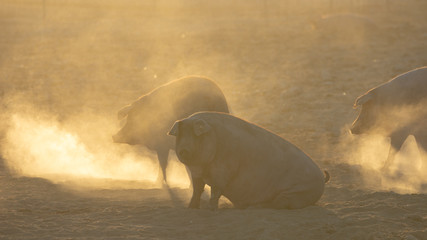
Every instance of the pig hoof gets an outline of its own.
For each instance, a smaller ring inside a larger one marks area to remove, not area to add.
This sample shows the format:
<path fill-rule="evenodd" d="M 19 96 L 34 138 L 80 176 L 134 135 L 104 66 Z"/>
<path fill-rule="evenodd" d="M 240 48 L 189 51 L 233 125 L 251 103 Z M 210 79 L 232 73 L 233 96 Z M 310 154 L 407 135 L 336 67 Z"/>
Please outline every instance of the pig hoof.
<path fill-rule="evenodd" d="M 200 203 L 194 202 L 190 202 L 189 206 L 188 207 L 188 208 L 193 209 L 199 209 L 200 207 Z"/>
<path fill-rule="evenodd" d="M 210 203 L 209 205 L 209 209 L 213 211 L 219 210 L 218 209 L 218 204 L 216 203 L 217 204 L 213 203 Z"/>
<path fill-rule="evenodd" d="M 193 209 L 199 209 L 199 206 L 194 206 L 190 204 L 188 207 L 188 208 Z"/>
<path fill-rule="evenodd" d="M 219 209 L 216 207 L 210 207 L 209 210 L 213 211 L 217 211 Z"/>

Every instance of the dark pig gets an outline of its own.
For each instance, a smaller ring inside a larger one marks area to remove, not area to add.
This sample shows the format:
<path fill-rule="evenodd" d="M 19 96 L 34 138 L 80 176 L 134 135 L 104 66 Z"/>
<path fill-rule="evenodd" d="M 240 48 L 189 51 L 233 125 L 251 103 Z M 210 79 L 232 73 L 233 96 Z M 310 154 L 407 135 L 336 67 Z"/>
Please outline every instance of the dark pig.
<path fill-rule="evenodd" d="M 389 137 L 391 141 L 391 145 L 387 159 L 384 165 L 384 171 L 393 163 L 394 156 L 400 149 L 406 139 L 410 135 L 414 135 L 420 150 L 427 150 L 427 111 L 425 107 L 427 100 L 427 67 L 422 67 L 400 75 L 381 85 L 370 90 L 363 95 L 357 98 L 354 107 L 362 107 L 359 115 L 353 123 L 351 130 L 351 134 L 377 134 Z"/>
<path fill-rule="evenodd" d="M 176 136 L 176 152 L 179 160 L 190 169 L 193 180 L 193 195 L 189 204 L 189 208 L 199 208 L 200 198 L 206 183 L 211 187 L 210 208 L 216 209 L 221 195 L 226 197 L 238 208 L 257 207 L 295 209 L 305 207 L 316 203 L 323 194 L 325 182 L 329 180 L 329 175 L 325 176 L 316 164 L 305 153 L 289 142 L 277 135 L 263 128 L 228 114 L 208 112 L 201 112 L 176 122 L 171 129 L 170 135 Z"/>
<path fill-rule="evenodd" d="M 166 134 L 171 126 L 176 120 L 181 119 L 199 111 L 206 111 L 229 112 L 228 106 L 223 93 L 215 82 L 203 77 L 192 76 L 176 80 L 163 85 L 142 96 L 137 100 L 131 104 L 121 109 L 118 113 L 119 120 L 127 117 L 127 121 L 117 134 L 113 136 L 113 141 L 117 143 L 126 143 L 132 145 L 143 145 L 157 153 L 160 167 L 157 181 L 167 183 L 166 170 L 168 162 L 169 150 L 174 148 L 174 141 Z"/>

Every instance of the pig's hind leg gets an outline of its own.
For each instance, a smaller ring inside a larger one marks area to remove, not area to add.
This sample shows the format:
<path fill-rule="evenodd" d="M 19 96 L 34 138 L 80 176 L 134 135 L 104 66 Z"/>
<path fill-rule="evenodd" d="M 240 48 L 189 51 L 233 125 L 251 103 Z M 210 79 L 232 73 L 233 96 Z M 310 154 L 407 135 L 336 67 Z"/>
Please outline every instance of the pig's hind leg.
<path fill-rule="evenodd" d="M 395 156 L 402 146 L 407 137 L 407 135 L 404 136 L 398 133 L 393 135 L 389 138 L 391 139 L 389 153 L 387 158 L 382 169 L 383 172 L 387 172 L 392 164 L 393 164 Z"/>
<path fill-rule="evenodd" d="M 306 207 L 315 204 L 320 197 L 319 193 L 316 191 L 312 192 L 291 192 L 293 193 L 285 192 L 279 193 L 273 200 L 270 205 L 270 207 L 277 209 L 298 209 Z"/>
<path fill-rule="evenodd" d="M 427 158 L 426 153 L 427 155 L 427 136 L 414 136 L 416 139 L 417 145 L 420 152 L 421 158 L 421 169 L 423 170 L 427 170 Z"/>
<path fill-rule="evenodd" d="M 167 185 L 167 179 L 166 170 L 168 163 L 169 152 L 169 148 L 165 148 L 167 149 L 163 149 L 157 150 L 158 159 L 159 163 L 159 169 L 157 179 L 157 181 L 156 181 L 158 184 Z"/>

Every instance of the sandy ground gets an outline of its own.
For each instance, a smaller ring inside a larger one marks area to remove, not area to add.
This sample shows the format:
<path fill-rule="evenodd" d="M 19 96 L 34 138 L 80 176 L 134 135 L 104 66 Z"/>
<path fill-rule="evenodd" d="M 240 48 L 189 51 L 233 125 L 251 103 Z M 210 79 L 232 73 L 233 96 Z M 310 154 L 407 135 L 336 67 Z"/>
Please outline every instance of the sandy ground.
<path fill-rule="evenodd" d="M 420 0 L 396 1 L 328 1 L 324 0 L 284 1 L 179 1 L 100 1 L 64 1 L 0 0 L 0 76 L 2 155 L 0 163 L 0 239 L 11 239 L 290 239 L 427 239 L 427 195 L 426 164 L 413 141 L 408 140 L 403 154 L 393 168 L 399 174 L 385 175 L 378 170 L 387 155 L 388 141 L 349 136 L 347 129 L 358 113 L 351 107 L 357 96 L 399 74 L 427 64 L 427 2 Z M 236 209 L 225 199 L 221 199 L 219 211 L 206 210 L 206 194 L 200 210 L 186 209 L 190 194 L 187 182 L 178 180 L 168 189 L 161 189 L 150 182 L 156 175 L 156 158 L 142 150 L 112 144 L 109 137 L 118 129 L 116 111 L 158 85 L 185 75 L 204 75 L 213 79 L 222 87 L 234 114 L 265 127 L 294 143 L 310 155 L 323 169 L 327 169 L 332 177 L 317 205 L 298 210 Z M 343 18 L 327 18 L 322 20 L 322 16 L 335 16 L 342 13 L 352 13 Z"/>

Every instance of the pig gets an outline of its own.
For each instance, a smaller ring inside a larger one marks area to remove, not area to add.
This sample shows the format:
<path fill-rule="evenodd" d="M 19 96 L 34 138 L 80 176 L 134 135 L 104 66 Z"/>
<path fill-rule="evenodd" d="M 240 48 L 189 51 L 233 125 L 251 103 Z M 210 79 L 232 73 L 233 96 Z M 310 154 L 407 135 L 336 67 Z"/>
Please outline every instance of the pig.
<path fill-rule="evenodd" d="M 393 162 L 396 153 L 398 152 L 408 136 L 413 135 L 421 152 L 427 150 L 427 111 L 424 106 L 427 102 L 427 67 L 422 67 L 400 75 L 383 84 L 372 89 L 356 99 L 354 108 L 360 107 L 361 111 L 355 121 L 354 121 L 350 130 L 352 134 L 378 134 L 390 138 L 391 145 L 388 156 L 382 170 L 387 171 Z"/>
<path fill-rule="evenodd" d="M 190 169 L 193 182 L 193 194 L 188 208 L 200 208 L 200 197 L 206 184 L 211 187 L 211 194 L 209 205 L 211 209 L 217 209 L 219 197 L 224 196 L 230 200 L 236 208 L 259 207 L 281 209 L 296 209 L 315 204 L 323 194 L 325 181 L 329 180 L 329 173 L 326 178 L 323 173 L 310 157 L 294 145 L 277 135 L 259 126 L 229 114 L 213 112 L 198 112 L 186 118 L 175 122 L 168 134 L 176 137 L 176 152 L 179 160 Z"/>
<path fill-rule="evenodd" d="M 118 113 L 118 120 L 126 118 L 126 123 L 113 137 L 114 143 L 124 143 L 132 145 L 142 145 L 157 153 L 159 164 L 158 183 L 167 184 L 167 179 L 166 170 L 168 162 L 169 150 L 174 148 L 174 141 L 166 134 L 173 123 L 177 120 L 188 116 L 193 113 L 200 111 L 206 111 L 229 112 L 228 104 L 223 93 L 216 83 L 208 78 L 196 76 L 190 76 L 175 80 L 170 82 L 159 87 L 144 95 L 129 105 L 121 109 Z"/>

